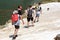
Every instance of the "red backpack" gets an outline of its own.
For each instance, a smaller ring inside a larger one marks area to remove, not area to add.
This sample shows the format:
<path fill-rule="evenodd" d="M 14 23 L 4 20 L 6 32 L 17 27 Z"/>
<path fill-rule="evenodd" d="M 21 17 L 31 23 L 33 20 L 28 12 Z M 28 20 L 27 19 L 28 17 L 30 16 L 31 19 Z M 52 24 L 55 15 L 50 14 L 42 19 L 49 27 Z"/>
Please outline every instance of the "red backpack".
<path fill-rule="evenodd" d="M 18 21 L 18 14 L 12 14 L 12 22 L 14 22 Z"/>

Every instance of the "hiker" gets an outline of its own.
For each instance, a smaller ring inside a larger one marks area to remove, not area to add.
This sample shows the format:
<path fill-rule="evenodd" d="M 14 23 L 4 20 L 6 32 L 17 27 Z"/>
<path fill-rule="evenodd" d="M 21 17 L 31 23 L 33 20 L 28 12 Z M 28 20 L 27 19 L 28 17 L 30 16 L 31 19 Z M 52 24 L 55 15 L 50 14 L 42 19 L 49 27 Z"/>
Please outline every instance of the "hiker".
<path fill-rule="evenodd" d="M 24 23 L 22 15 L 22 6 L 18 6 L 18 13 L 20 16 L 21 21 L 22 19 L 23 25 Z"/>
<path fill-rule="evenodd" d="M 38 6 L 36 12 L 36 16 L 35 21 L 36 19 L 38 23 L 39 20 L 40 13 L 41 15 L 42 13 L 41 3 L 38 3 Z"/>
<path fill-rule="evenodd" d="M 33 21 L 33 12 L 31 6 L 32 8 L 31 4 L 27 10 L 27 25 L 29 28 L 29 23 L 31 19 L 32 22 L 32 26 L 34 26 Z"/>
<path fill-rule="evenodd" d="M 18 37 L 17 33 L 19 29 L 20 22 L 20 18 L 21 18 L 18 13 L 18 10 L 14 10 L 12 16 L 12 25 L 16 26 L 15 27 L 15 31 L 14 32 L 12 40 L 13 38 L 13 40 L 16 39 L 17 35 Z"/>

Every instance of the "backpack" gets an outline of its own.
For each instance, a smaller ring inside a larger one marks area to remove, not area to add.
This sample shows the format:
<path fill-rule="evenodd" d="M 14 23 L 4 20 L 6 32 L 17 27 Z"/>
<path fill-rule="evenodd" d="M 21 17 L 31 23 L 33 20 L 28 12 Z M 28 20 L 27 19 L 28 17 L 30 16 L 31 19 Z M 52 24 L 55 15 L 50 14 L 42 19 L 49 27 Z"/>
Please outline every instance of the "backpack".
<path fill-rule="evenodd" d="M 14 22 L 18 21 L 18 14 L 12 14 L 12 22 Z"/>
<path fill-rule="evenodd" d="M 40 10 L 43 8 L 39 7 L 37 9 L 38 11 L 42 11 Z"/>
<path fill-rule="evenodd" d="M 32 13 L 33 13 L 32 9 L 29 9 L 28 11 L 28 15 L 27 15 L 30 19 L 32 17 Z"/>

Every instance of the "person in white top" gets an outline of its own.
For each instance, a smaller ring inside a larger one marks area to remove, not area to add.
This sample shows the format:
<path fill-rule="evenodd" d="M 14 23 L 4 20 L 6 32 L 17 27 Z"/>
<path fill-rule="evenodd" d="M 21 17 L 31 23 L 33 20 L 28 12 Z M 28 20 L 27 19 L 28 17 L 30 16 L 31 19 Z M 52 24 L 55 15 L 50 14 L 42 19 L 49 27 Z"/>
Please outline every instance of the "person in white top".
<path fill-rule="evenodd" d="M 39 20 L 40 13 L 41 15 L 42 13 L 41 3 L 38 3 L 38 6 L 36 12 L 36 16 L 35 21 L 36 19 L 38 23 Z"/>

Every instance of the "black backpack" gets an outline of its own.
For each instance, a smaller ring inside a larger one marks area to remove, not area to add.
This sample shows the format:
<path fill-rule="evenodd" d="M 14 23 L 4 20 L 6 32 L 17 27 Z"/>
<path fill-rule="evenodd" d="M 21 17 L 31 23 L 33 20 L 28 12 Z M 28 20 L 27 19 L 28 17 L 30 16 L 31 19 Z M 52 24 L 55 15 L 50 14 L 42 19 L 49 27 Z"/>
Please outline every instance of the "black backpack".
<path fill-rule="evenodd" d="M 38 11 L 42 11 L 40 10 L 43 8 L 39 7 L 37 9 Z"/>
<path fill-rule="evenodd" d="M 32 17 L 32 13 L 33 13 L 32 9 L 29 9 L 28 12 L 27 17 L 31 18 Z"/>

